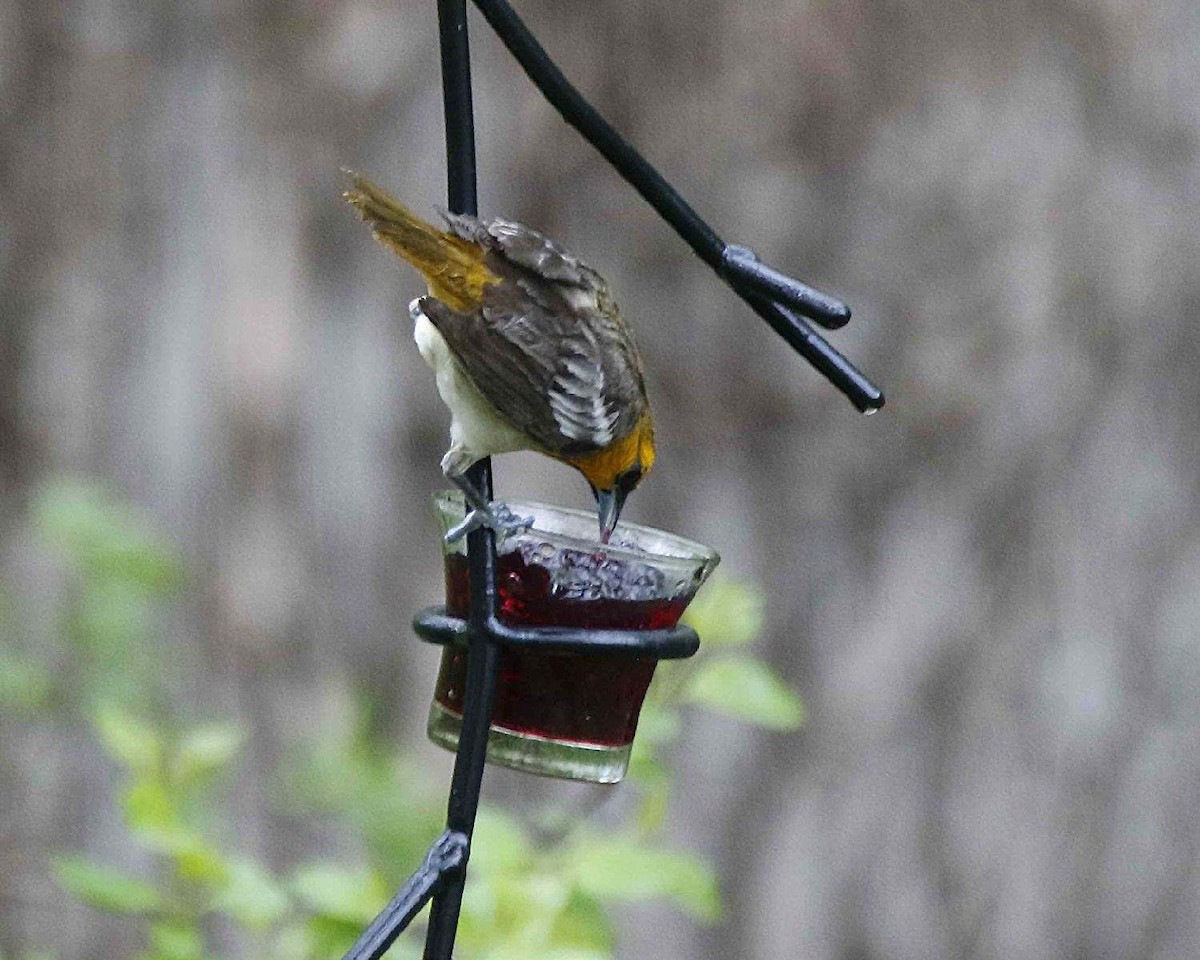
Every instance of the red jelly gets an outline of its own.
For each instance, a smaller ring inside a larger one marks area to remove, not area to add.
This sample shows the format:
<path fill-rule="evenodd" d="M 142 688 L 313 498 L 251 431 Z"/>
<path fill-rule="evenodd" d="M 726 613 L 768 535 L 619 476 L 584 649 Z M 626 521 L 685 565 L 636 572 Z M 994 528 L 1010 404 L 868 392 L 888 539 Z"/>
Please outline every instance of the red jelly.
<path fill-rule="evenodd" d="M 632 742 L 640 709 L 657 661 L 604 654 L 594 656 L 504 647 L 500 657 L 500 674 L 492 725 L 523 734 L 573 742 L 620 747 Z M 538 558 L 516 550 L 498 556 L 499 619 L 513 625 L 624 629 L 659 629 L 673 627 L 689 603 L 691 594 L 664 599 L 623 599 L 563 586 L 562 555 L 546 562 L 556 564 L 555 571 L 537 562 Z M 467 668 L 467 650 L 462 647 L 446 647 L 435 692 L 436 702 L 461 717 Z M 447 609 L 453 615 L 466 618 L 469 606 L 469 569 L 466 555 L 455 553 L 445 558 Z M 600 553 L 567 558 L 594 579 L 597 569 L 619 582 L 634 570 L 622 561 Z"/>

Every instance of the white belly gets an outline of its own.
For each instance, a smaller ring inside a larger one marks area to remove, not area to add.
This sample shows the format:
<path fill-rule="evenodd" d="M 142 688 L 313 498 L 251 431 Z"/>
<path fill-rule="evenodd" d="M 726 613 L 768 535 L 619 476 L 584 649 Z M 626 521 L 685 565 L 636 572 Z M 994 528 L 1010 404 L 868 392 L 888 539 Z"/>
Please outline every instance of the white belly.
<path fill-rule="evenodd" d="M 462 370 L 443 337 L 419 309 L 415 301 L 410 308 L 414 321 L 414 339 L 421 354 L 435 374 L 438 392 L 451 412 L 451 445 L 472 454 L 474 458 L 530 448 L 527 438 L 497 414 Z"/>

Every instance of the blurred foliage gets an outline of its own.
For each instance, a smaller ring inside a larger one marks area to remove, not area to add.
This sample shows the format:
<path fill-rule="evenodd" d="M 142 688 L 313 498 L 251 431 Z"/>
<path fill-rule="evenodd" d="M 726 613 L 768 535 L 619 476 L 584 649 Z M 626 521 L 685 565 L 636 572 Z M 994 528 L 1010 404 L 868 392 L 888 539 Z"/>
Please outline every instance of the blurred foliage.
<path fill-rule="evenodd" d="M 85 729 L 111 759 L 118 788 L 113 795 L 140 867 L 132 871 L 67 853 L 52 860 L 57 883 L 79 902 L 137 924 L 143 944 L 137 960 L 208 960 L 217 931 L 236 932 L 251 955 L 268 960 L 318 960 L 340 957 L 423 855 L 443 827 L 446 784 L 434 782 L 405 752 L 392 746 L 365 699 L 345 724 L 300 750 L 277 773 L 279 805 L 292 814 L 318 814 L 353 838 L 362 854 L 351 863 L 326 860 L 302 863 L 281 874 L 214 839 L 214 825 L 231 822 L 223 787 L 234 771 L 249 731 L 225 718 L 188 718 L 169 695 L 172 657 L 161 635 L 171 597 L 184 581 L 180 559 L 127 506 L 89 483 L 61 482 L 44 487 L 34 506 L 35 527 L 60 556 L 71 578 L 60 626 L 69 651 L 62 664 L 39 663 L 25 656 L 12 638 L 13 610 L 0 607 L 0 712 L 12 718 L 44 717 Z M 703 652 L 690 661 L 661 664 L 644 706 L 628 778 L 639 797 L 632 823 L 601 826 L 585 811 L 522 810 L 522 818 L 487 804 L 480 809 L 456 951 L 465 960 L 608 960 L 615 950 L 612 908 L 620 902 L 662 898 L 703 924 L 718 920 L 722 909 L 714 870 L 704 857 L 668 847 L 661 837 L 674 779 L 668 759 L 686 708 L 698 707 L 771 729 L 795 729 L 803 719 L 799 699 L 768 666 L 745 651 L 763 626 L 763 600 L 756 590 L 717 580 L 696 600 L 686 618 L 706 640 Z M 420 956 L 420 919 L 388 955 L 404 959 Z"/>

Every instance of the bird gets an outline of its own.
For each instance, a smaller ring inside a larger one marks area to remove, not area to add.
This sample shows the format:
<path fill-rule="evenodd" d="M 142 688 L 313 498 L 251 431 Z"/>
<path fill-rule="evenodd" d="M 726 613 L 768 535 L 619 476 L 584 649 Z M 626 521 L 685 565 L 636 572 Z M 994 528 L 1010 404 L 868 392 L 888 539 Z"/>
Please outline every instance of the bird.
<path fill-rule="evenodd" d="M 489 503 L 467 476 L 467 469 L 486 456 L 530 449 L 576 468 L 586 479 L 596 500 L 601 543 L 608 544 L 628 496 L 650 472 L 656 457 L 653 420 L 644 381 L 642 360 L 629 324 L 617 306 L 605 278 L 543 234 L 517 221 L 442 212 L 446 230 L 427 222 L 365 177 L 348 171 L 352 185 L 343 194 L 380 242 L 423 275 L 429 292 L 409 305 L 417 348 L 434 373 L 438 392 L 451 412 L 450 445 L 441 463 L 443 474 L 462 492 L 471 511 L 445 535 L 451 543 L 479 525 L 505 535 L 529 527 L 531 519 L 517 517 L 502 503 Z"/>

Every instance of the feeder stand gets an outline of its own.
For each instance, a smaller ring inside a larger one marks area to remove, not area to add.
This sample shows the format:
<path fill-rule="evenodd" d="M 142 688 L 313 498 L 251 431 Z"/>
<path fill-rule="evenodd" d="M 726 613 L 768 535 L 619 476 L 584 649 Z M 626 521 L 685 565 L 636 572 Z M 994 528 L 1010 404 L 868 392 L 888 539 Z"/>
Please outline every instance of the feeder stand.
<path fill-rule="evenodd" d="M 448 615 L 443 607 L 428 608 L 416 616 L 413 627 L 420 637 L 437 642 L 467 643 L 469 650 L 462 727 L 451 784 L 445 830 L 433 843 L 423 863 L 362 934 L 343 960 L 379 960 L 427 902 L 432 901 L 423 960 L 451 960 L 483 773 L 502 645 L 662 657 L 689 657 L 700 645 L 695 632 L 686 626 L 654 631 L 614 631 L 562 628 L 517 628 L 497 619 L 495 534 L 485 527 L 469 533 L 470 607 L 466 621 Z M 576 128 L 739 296 L 862 412 L 873 413 L 884 405 L 884 394 L 814 330 L 805 317 L 828 329 L 837 329 L 851 318 L 847 305 L 761 262 L 748 247 L 726 244 L 657 171 L 597 113 L 565 77 L 505 0 L 474 0 L 476 6 L 539 90 L 569 124 Z M 465 0 L 437 0 L 445 117 L 449 211 L 477 215 L 474 127 Z M 486 499 L 493 497 L 490 461 L 485 459 L 472 467 L 467 476 Z"/>

